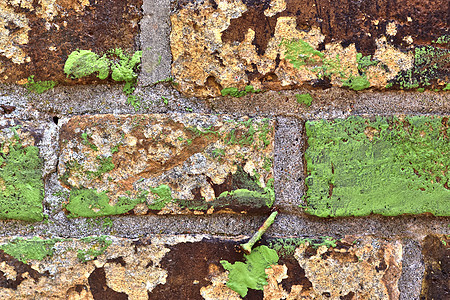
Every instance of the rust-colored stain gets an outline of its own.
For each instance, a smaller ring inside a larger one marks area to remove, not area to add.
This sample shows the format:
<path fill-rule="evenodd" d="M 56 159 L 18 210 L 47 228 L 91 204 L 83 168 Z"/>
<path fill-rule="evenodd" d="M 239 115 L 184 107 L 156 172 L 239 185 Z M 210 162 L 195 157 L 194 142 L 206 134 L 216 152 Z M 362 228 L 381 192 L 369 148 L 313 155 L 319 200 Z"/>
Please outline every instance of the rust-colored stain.
<path fill-rule="evenodd" d="M 13 43 L 12 47 L 23 54 L 21 58 L 16 58 L 16 62 L 13 62 L 14 58 L 0 52 L 0 82 L 13 83 L 35 74 L 35 80 L 51 80 L 66 83 L 81 83 L 94 82 L 93 78 L 74 81 L 67 79 L 63 71 L 65 61 L 71 52 L 78 49 L 88 49 L 100 54 L 112 48 L 123 48 L 131 51 L 137 49 L 136 40 L 139 29 L 138 25 L 141 15 L 142 0 L 98 0 L 94 1 L 62 0 L 50 0 L 43 4 L 39 1 L 24 1 L 20 4 L 6 4 L 0 5 L 0 10 L 6 14 L 3 20 L 4 27 L 0 31 L 4 31 L 14 39 L 16 33 L 21 33 L 22 40 L 17 46 Z"/>
<path fill-rule="evenodd" d="M 248 9 L 241 17 L 231 20 L 231 24 L 224 32 L 222 38 L 224 42 L 243 41 L 248 28 L 252 29 L 256 32 L 254 43 L 260 55 L 264 53 L 269 39 L 273 36 L 278 17 L 295 16 L 297 21 L 297 30 L 308 30 L 313 26 L 317 26 L 326 37 L 324 43 L 329 43 L 335 41 L 342 41 L 344 47 L 354 42 L 357 49 L 365 55 L 373 55 L 376 48 L 375 40 L 385 34 L 388 24 L 396 20 L 397 34 L 391 38 L 390 42 L 401 47 L 409 47 L 408 43 L 401 38 L 411 36 L 416 44 L 427 44 L 443 35 L 447 34 L 450 23 L 449 4 L 447 0 L 432 1 L 428 0 L 410 0 L 399 3 L 394 0 L 380 0 L 376 1 L 366 0 L 360 1 L 350 0 L 346 1 L 324 0 L 285 0 L 286 4 L 285 10 L 271 17 L 265 16 L 264 11 L 268 9 L 272 0 L 242 0 Z"/>
<path fill-rule="evenodd" d="M 428 236 L 424 239 L 422 251 L 425 263 L 425 275 L 422 284 L 422 290 L 420 299 L 449 299 L 450 297 L 449 275 L 450 267 L 450 236 Z"/>

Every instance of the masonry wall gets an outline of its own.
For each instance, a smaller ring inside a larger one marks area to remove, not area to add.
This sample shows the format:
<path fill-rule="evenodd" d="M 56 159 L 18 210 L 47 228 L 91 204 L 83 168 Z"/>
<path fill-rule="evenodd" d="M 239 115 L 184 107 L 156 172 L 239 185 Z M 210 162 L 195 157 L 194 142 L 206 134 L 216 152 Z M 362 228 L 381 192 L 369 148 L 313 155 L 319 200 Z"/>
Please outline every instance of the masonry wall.
<path fill-rule="evenodd" d="M 449 299 L 450 241 L 450 42 L 448 1 L 373 1 L 207 0 L 203 1 L 137 0 L 71 0 L 13 1 L 0 2 L 0 294 L 2 299 Z M 248 254 L 242 247 L 274 211 L 278 213 L 269 228 Z"/>

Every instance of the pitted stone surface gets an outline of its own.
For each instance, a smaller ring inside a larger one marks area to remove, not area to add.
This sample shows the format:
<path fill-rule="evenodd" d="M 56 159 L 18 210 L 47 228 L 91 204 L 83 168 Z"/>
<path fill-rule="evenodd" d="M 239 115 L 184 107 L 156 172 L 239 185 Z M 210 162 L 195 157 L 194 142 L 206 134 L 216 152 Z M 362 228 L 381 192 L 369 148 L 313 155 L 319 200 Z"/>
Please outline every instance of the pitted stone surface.
<path fill-rule="evenodd" d="M 272 206 L 274 200 L 272 167 L 274 124 L 274 120 L 243 118 L 236 120 L 226 116 L 199 115 L 195 114 L 175 114 L 163 115 L 154 114 L 150 115 L 100 115 L 72 117 L 62 127 L 60 137 L 60 160 L 58 172 L 62 183 L 72 191 L 66 208 L 74 217 L 81 216 L 87 217 L 126 213 L 134 209 L 134 214 L 145 214 L 152 210 L 161 214 L 168 213 L 187 213 L 191 210 L 211 213 L 215 211 L 228 211 L 233 210 L 237 212 L 266 209 Z"/>
<path fill-rule="evenodd" d="M 161 265 L 161 261 L 170 250 L 167 246 L 182 243 L 199 241 L 202 237 L 188 236 L 167 236 L 163 238 L 155 236 L 145 240 L 137 240 L 123 239 L 106 236 L 93 236 L 81 239 L 47 239 L 33 238 L 31 243 L 25 248 L 20 249 L 17 245 L 24 241 L 30 241 L 30 239 L 8 239 L 2 238 L 0 242 L 0 273 L 0 298 L 7 299 L 148 299 L 147 294 L 153 290 L 157 285 L 166 283 L 167 271 Z M 31 255 L 40 252 L 45 252 L 42 256 L 27 258 Z"/>
<path fill-rule="evenodd" d="M 331 2 L 327 1 L 283 1 L 209 0 L 200 2 L 192 1 L 180 1 L 175 12 L 171 16 L 172 30 L 171 35 L 172 73 L 178 83 L 177 88 L 185 94 L 201 97 L 218 96 L 223 88 L 233 87 L 243 90 L 247 84 L 257 89 L 286 89 L 305 84 L 311 84 L 318 87 L 343 86 L 358 90 L 370 87 L 383 88 L 393 86 L 403 88 L 432 87 L 442 90 L 448 82 L 448 32 L 440 26 L 446 19 L 430 18 L 433 14 L 446 16 L 445 8 L 431 11 L 429 6 L 420 14 L 408 10 L 408 5 L 392 8 L 386 0 L 376 6 L 372 4 Z M 415 31 L 419 23 L 429 27 L 431 22 L 436 25 L 425 39 L 422 31 Z M 420 41 L 420 46 L 414 49 L 416 39 Z M 397 9 L 397 16 L 390 13 Z M 424 39 L 428 45 L 422 47 Z M 399 25 L 406 21 L 407 25 Z"/>
<path fill-rule="evenodd" d="M 34 75 L 36 80 L 52 80 L 60 82 L 69 82 L 63 71 L 65 61 L 71 52 L 78 49 L 89 49 L 95 52 L 100 53 L 116 48 L 123 48 L 129 50 L 136 50 L 135 40 L 139 30 L 138 25 L 141 15 L 142 0 L 123 1 L 119 0 L 101 0 L 97 1 L 81 0 L 44 0 L 40 1 L 26 0 L 0 1 L 0 82 L 15 83 L 15 82 L 24 83 L 29 76 Z M 90 79 L 76 81 L 76 83 L 89 81 Z"/>

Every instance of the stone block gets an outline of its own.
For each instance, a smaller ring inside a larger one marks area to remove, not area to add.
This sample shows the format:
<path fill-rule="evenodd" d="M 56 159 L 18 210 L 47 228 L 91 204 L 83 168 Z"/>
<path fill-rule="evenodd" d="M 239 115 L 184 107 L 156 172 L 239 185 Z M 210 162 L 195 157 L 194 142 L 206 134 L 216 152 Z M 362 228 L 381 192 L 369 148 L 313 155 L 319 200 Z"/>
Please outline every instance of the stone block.
<path fill-rule="evenodd" d="M 60 155 L 58 172 L 61 183 L 71 190 L 69 199 L 65 208 L 71 217 L 92 217 L 127 213 L 142 214 L 152 213 L 165 214 L 182 214 L 192 212 L 196 213 L 266 211 L 273 205 L 275 198 L 273 187 L 273 151 L 274 121 L 269 119 L 257 119 L 247 118 L 235 119 L 225 116 L 186 114 L 148 115 L 103 115 L 79 116 L 69 119 L 62 127 L 60 135 Z"/>
<path fill-rule="evenodd" d="M 305 153 L 307 173 L 306 212 L 320 217 L 353 216 L 365 216 L 372 213 L 390 216 L 429 213 L 439 216 L 450 216 L 450 188 L 449 159 L 450 155 L 449 118 L 437 116 L 376 117 L 370 120 L 355 116 L 344 119 L 309 121 L 305 124 L 308 148 Z"/>
<path fill-rule="evenodd" d="M 0 242 L 0 296 L 5 299 L 243 299 L 289 299 L 352 299 L 398 299 L 399 295 L 397 283 L 402 269 L 402 246 L 400 242 L 364 237 L 350 237 L 340 240 L 327 237 L 276 239 L 270 238 L 253 248 L 251 254 L 244 254 L 238 245 L 246 240 L 203 235 L 183 235 L 171 236 L 157 235 L 135 240 L 105 236 L 93 236 L 80 239 L 43 239 L 39 237 L 8 239 L 3 238 Z"/>
<path fill-rule="evenodd" d="M 37 146 L 43 137 L 43 130 L 34 124 L 17 120 L 0 118 L 0 219 L 11 219 L 29 221 L 41 221 L 43 217 L 44 183 L 43 178 L 43 171 L 44 165 L 40 150 Z"/>
<path fill-rule="evenodd" d="M 141 15 L 142 0 L 132 0 L 128 1 L 116 0 L 101 0 L 97 1 L 77 0 L 54 0 L 40 1 L 25 0 L 21 1 L 0 1 L 0 59 L 0 82 L 14 83 L 13 82 L 25 83 L 28 77 L 34 75 L 36 81 L 49 81 L 80 83 L 93 82 L 93 78 L 82 79 L 75 81 L 69 81 L 66 77 L 63 70 L 66 59 L 71 52 L 80 49 L 91 50 L 96 53 L 101 54 L 110 49 L 121 48 L 128 50 L 136 50 L 137 35 L 139 31 L 139 22 Z"/>
<path fill-rule="evenodd" d="M 177 88 L 185 94 L 205 97 L 221 95 L 221 89 L 233 87 L 243 91 L 250 84 L 256 89 L 274 90 L 287 89 L 306 84 L 315 87 L 327 88 L 331 86 L 344 87 L 358 91 L 371 87 L 380 88 L 393 87 L 405 89 L 417 88 L 450 89 L 447 76 L 449 71 L 449 46 L 447 2 L 443 0 L 436 2 L 412 0 L 394 7 L 386 0 L 376 2 L 366 1 L 360 3 L 322 0 L 318 1 L 303 0 L 299 1 L 277 0 L 252 1 L 246 0 L 209 0 L 205 1 L 177 1 L 177 8 L 171 16 L 172 31 L 170 37 L 173 60 L 172 73 L 178 83 Z M 420 7 L 417 11 L 411 7 Z"/>

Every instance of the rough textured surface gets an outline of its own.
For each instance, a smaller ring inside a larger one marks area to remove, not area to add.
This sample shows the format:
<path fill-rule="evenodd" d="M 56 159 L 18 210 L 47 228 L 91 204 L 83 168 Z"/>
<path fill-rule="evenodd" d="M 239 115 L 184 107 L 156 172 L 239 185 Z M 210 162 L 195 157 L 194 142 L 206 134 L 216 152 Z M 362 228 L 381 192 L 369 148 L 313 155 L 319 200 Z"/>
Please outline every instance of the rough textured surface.
<path fill-rule="evenodd" d="M 171 74 L 171 65 L 172 59 L 169 42 L 169 35 L 171 30 L 169 18 L 170 12 L 170 0 L 149 0 L 144 2 L 143 8 L 144 16 L 140 22 L 141 32 L 140 36 L 141 46 L 143 50 L 142 65 L 142 71 L 140 77 L 140 83 L 144 85 L 148 85 L 168 78 Z"/>
<path fill-rule="evenodd" d="M 123 1 L 119 0 L 110 1 L 104 0 L 97 1 L 79 0 L 53 0 L 35 1 L 29 0 L 15 1 L 1 1 L 0 10 L 0 81 L 25 83 L 24 79 L 34 74 L 36 80 L 51 80 L 63 82 L 67 82 L 63 69 L 64 63 L 70 53 L 77 49 L 89 49 L 100 53 L 112 48 L 122 48 L 135 51 L 138 28 L 138 24 L 141 14 L 142 0 Z"/>
<path fill-rule="evenodd" d="M 60 138 L 61 153 L 59 167 L 60 181 L 71 190 L 69 202 L 66 206 L 72 217 L 84 216 L 89 217 L 126 213 L 134 209 L 134 214 L 145 214 L 150 210 L 166 213 L 186 213 L 192 210 L 210 213 L 227 208 L 237 210 L 256 210 L 271 207 L 274 201 L 272 164 L 273 160 L 273 145 L 274 123 L 268 119 L 252 119 L 246 118 L 235 120 L 225 116 L 220 117 L 207 115 L 155 115 L 115 116 L 111 115 L 76 117 L 71 118 L 63 126 Z"/>
<path fill-rule="evenodd" d="M 179 243 L 199 240 L 199 238 L 186 236 L 159 238 L 155 236 L 143 243 L 139 241 L 102 236 L 103 237 L 90 237 L 82 239 L 52 239 L 50 247 L 53 251 L 39 259 L 31 259 L 26 263 L 20 261 L 15 257 L 0 250 L 0 295 L 2 299 L 147 299 L 147 293 L 153 290 L 157 285 L 166 283 L 167 271 L 161 265 L 161 259 L 171 250 L 166 246 Z M 14 241 L 2 239 L 3 246 Z"/>
<path fill-rule="evenodd" d="M 425 273 L 420 299 L 446 299 L 450 297 L 449 275 L 450 269 L 450 235 L 429 235 L 423 241 L 423 253 L 425 265 Z"/>
<path fill-rule="evenodd" d="M 450 146 L 448 117 L 427 117 L 413 116 L 397 118 L 384 118 L 378 117 L 373 120 L 356 117 L 331 121 L 310 121 L 305 124 L 308 140 L 308 148 L 305 153 L 308 176 L 306 180 L 307 190 L 306 194 L 307 212 L 319 216 L 363 216 L 373 213 L 387 215 L 430 213 L 443 216 L 450 216 L 450 184 L 448 170 L 449 164 Z"/>
<path fill-rule="evenodd" d="M 234 87 L 242 89 L 247 85 L 265 89 L 284 89 L 305 84 L 321 87 L 345 86 L 358 91 L 370 87 L 383 88 L 393 86 L 404 88 L 414 88 L 431 85 L 435 88 L 442 89 L 448 81 L 448 42 L 437 43 L 438 39 L 444 40 L 448 34 L 445 3 L 439 10 L 428 4 L 420 5 L 424 9 L 419 12 L 410 10 L 408 5 L 394 5 L 388 0 L 375 4 L 370 1 L 357 2 L 327 1 L 286 1 L 280 0 L 266 1 L 199 1 L 178 1 L 177 11 L 171 15 L 172 30 L 171 35 L 171 47 L 173 59 L 172 73 L 178 83 L 177 88 L 185 94 L 201 97 L 217 96 L 223 88 Z M 430 46 L 414 48 L 415 43 L 428 43 Z M 428 31 L 422 31 L 424 26 L 433 28 Z"/>

